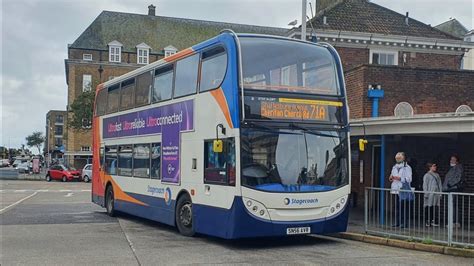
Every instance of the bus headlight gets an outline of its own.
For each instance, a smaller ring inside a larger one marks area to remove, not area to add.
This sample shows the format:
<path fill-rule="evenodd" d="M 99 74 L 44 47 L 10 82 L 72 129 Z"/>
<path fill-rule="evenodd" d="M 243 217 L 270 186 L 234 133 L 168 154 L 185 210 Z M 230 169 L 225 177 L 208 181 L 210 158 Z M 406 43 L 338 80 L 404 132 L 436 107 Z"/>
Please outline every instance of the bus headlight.
<path fill-rule="evenodd" d="M 329 206 L 328 211 L 327 217 L 335 216 L 336 215 L 342 211 L 344 209 L 345 205 L 347 202 L 348 195 L 347 195 L 340 198 L 335 201 Z"/>
<path fill-rule="evenodd" d="M 244 204 L 245 202 L 245 206 L 249 213 L 254 216 L 265 219 L 270 220 L 269 214 L 265 206 L 261 203 L 252 199 L 244 198 L 243 199 Z"/>

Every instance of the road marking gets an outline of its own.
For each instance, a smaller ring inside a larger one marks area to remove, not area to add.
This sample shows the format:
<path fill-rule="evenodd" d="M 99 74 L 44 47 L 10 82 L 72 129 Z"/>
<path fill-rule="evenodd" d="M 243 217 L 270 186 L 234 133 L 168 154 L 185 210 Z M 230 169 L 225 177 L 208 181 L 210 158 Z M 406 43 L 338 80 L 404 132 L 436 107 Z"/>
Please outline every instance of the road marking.
<path fill-rule="evenodd" d="M 34 192 L 34 193 L 24 198 L 23 198 L 16 202 L 7 206 L 0 210 L 0 214 L 3 214 L 3 212 L 12 207 L 17 205 L 22 202 L 36 195 L 39 192 Z"/>
<path fill-rule="evenodd" d="M 71 192 L 70 192 L 66 195 L 64 196 L 66 197 L 70 197 L 74 194 Z"/>
<path fill-rule="evenodd" d="M 6 189 L 8 190 L 0 190 L 0 193 L 23 193 L 27 192 L 31 193 L 36 192 L 52 192 L 56 193 L 73 192 L 77 193 L 82 192 L 91 192 L 91 190 L 78 190 L 80 189 L 74 190 L 56 190 L 40 189 L 36 190 L 30 189 L 16 190 L 10 189 Z"/>

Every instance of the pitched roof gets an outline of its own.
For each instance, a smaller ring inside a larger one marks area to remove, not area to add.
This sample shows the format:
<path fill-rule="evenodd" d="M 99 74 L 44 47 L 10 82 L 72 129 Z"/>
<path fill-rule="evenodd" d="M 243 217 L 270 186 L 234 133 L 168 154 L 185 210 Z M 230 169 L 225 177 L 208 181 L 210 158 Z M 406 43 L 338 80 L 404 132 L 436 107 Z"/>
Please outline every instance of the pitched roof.
<path fill-rule="evenodd" d="M 460 38 L 462 38 L 468 31 L 457 19 L 453 18 L 434 27 L 442 31 Z"/>
<path fill-rule="evenodd" d="M 366 0 L 343 0 L 335 4 L 320 12 L 307 24 L 309 28 L 312 21 L 314 29 L 320 29 L 357 32 L 373 33 L 391 35 L 410 36 L 432 38 L 453 39 L 458 40 L 460 39 L 414 19 L 409 17 L 408 26 L 405 22 L 405 16 L 394 11 Z M 323 17 L 326 17 L 327 24 L 323 24 Z"/>
<path fill-rule="evenodd" d="M 103 11 L 81 35 L 68 47 L 75 48 L 105 50 L 111 41 L 116 40 L 123 44 L 123 51 L 135 51 L 137 44 L 143 42 L 150 46 L 152 53 L 161 52 L 163 48 L 169 45 L 173 45 L 180 50 L 191 46 L 217 35 L 222 29 L 231 29 L 236 32 L 245 33 L 257 33 L 283 36 L 287 33 L 288 29 L 282 28 L 257 26 L 240 24 L 218 22 L 159 16 L 155 16 L 117 12 L 107 11 Z"/>

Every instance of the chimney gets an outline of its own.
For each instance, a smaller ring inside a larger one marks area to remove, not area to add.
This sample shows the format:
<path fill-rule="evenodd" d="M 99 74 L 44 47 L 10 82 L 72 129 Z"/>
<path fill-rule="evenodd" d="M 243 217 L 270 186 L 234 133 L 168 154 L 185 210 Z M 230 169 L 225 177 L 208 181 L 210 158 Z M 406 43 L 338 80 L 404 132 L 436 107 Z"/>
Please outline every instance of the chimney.
<path fill-rule="evenodd" d="M 406 12 L 405 23 L 408 27 L 409 24 L 409 12 Z"/>
<path fill-rule="evenodd" d="M 156 6 L 155 6 L 152 4 L 148 6 L 148 15 L 151 16 L 155 16 L 156 14 Z"/>

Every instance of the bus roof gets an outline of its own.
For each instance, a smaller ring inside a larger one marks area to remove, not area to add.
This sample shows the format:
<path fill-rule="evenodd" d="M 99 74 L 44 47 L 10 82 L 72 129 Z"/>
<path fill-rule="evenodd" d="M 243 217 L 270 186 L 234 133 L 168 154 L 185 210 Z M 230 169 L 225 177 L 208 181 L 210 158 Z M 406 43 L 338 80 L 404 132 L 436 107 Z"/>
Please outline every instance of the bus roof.
<path fill-rule="evenodd" d="M 189 48 L 182 50 L 166 59 L 164 58 L 129 72 L 125 74 L 103 83 L 99 85 L 105 88 L 122 82 L 126 80 L 137 76 L 148 71 L 151 71 L 158 67 L 162 66 L 175 61 L 188 55 L 194 52 L 198 52 L 204 48 L 216 42 L 219 38 L 221 36 L 228 34 L 235 35 L 238 37 L 256 37 L 278 39 L 291 41 L 300 42 L 311 44 L 319 46 L 327 47 L 328 44 L 324 43 L 316 43 L 287 37 L 272 35 L 261 34 L 247 33 L 235 33 L 231 30 L 223 30 L 220 34 L 212 38 L 197 44 Z"/>

